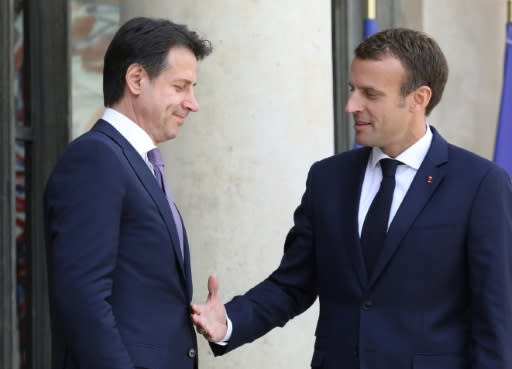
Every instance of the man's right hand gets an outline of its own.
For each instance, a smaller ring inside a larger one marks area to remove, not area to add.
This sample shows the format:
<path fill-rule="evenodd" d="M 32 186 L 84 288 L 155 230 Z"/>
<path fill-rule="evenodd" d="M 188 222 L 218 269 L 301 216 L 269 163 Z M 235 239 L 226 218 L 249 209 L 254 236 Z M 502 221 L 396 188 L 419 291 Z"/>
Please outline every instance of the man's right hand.
<path fill-rule="evenodd" d="M 224 305 L 218 296 L 218 291 L 219 285 L 217 277 L 214 275 L 210 275 L 208 279 L 208 298 L 204 304 L 193 304 L 191 307 L 192 311 L 191 316 L 193 322 L 198 332 L 204 336 L 208 341 L 216 343 L 222 341 L 226 335 L 227 331 L 227 314 Z"/>

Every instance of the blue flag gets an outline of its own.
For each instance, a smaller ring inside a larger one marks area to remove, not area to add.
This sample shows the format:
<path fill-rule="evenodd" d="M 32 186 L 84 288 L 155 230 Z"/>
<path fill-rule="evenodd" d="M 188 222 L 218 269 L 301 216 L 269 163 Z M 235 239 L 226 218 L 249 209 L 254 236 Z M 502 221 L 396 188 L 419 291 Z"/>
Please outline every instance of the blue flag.
<path fill-rule="evenodd" d="M 363 30 L 363 35 L 364 39 L 366 39 L 373 34 L 377 32 L 378 29 L 377 20 L 373 18 L 366 18 L 364 19 Z"/>
<path fill-rule="evenodd" d="M 494 161 L 505 169 L 512 178 L 512 22 L 507 22 L 507 29 L 505 54 L 504 73 L 502 89 L 501 103 L 498 121 L 494 157 Z"/>

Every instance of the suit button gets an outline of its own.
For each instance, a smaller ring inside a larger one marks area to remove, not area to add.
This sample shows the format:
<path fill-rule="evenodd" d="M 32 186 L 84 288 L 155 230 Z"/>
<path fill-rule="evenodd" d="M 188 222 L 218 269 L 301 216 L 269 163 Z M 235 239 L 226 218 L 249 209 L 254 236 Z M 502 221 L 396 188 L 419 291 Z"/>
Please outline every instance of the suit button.
<path fill-rule="evenodd" d="M 190 348 L 188 352 L 188 357 L 191 358 L 195 358 L 197 354 L 196 350 L 194 348 Z"/>
<path fill-rule="evenodd" d="M 365 300 L 362 304 L 362 308 L 365 310 L 370 310 L 372 307 L 373 309 L 374 303 L 370 300 Z"/>

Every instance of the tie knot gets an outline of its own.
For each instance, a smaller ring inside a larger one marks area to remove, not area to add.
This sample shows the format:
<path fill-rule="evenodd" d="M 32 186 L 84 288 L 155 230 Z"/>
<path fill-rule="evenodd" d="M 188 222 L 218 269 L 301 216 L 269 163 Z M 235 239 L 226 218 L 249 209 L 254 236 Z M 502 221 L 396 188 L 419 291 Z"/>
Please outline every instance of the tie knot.
<path fill-rule="evenodd" d="M 400 162 L 400 161 L 392 159 L 381 159 L 380 162 L 383 177 L 394 177 L 396 172 L 397 166 L 403 163 Z"/>
<path fill-rule="evenodd" d="M 164 163 L 161 154 L 160 150 L 157 148 L 155 148 L 147 152 L 147 155 L 148 159 L 153 166 L 162 167 L 164 166 Z"/>

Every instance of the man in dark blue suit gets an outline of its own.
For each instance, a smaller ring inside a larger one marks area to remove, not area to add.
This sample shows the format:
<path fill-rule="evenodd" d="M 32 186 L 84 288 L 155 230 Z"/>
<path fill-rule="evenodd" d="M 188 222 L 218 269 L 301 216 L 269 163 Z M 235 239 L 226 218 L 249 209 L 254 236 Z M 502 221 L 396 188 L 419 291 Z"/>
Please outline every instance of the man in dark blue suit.
<path fill-rule="evenodd" d="M 198 329 L 210 342 L 215 354 L 223 354 L 257 338 L 306 310 L 319 297 L 320 308 L 311 368 L 336 369 L 457 369 L 512 368 L 512 184 L 504 170 L 479 156 L 447 143 L 435 129 L 427 124 L 426 118 L 441 98 L 448 74 L 445 57 L 435 41 L 423 33 L 405 29 L 390 29 L 373 35 L 356 48 L 349 79 L 351 93 L 345 109 L 354 116 L 356 141 L 364 147 L 319 161 L 311 167 L 302 201 L 294 215 L 294 225 L 287 237 L 280 266 L 266 279 L 243 295 L 236 297 L 224 307 L 217 296 L 218 280 L 213 276 L 208 280 L 210 294 L 205 305 L 194 305 L 192 318 Z"/>
<path fill-rule="evenodd" d="M 162 161 L 156 144 L 175 138 L 187 115 L 199 109 L 194 93 L 197 61 L 211 53 L 211 45 L 185 26 L 158 19 L 136 18 L 125 23 L 115 35 L 105 55 L 103 75 L 105 114 L 89 132 L 72 142 L 62 155 L 48 181 L 45 193 L 45 213 L 53 352 L 53 369 L 131 369 L 135 368 L 184 369 L 197 369 L 196 335 L 190 317 L 192 289 L 189 251 L 185 229 L 163 176 Z"/>

